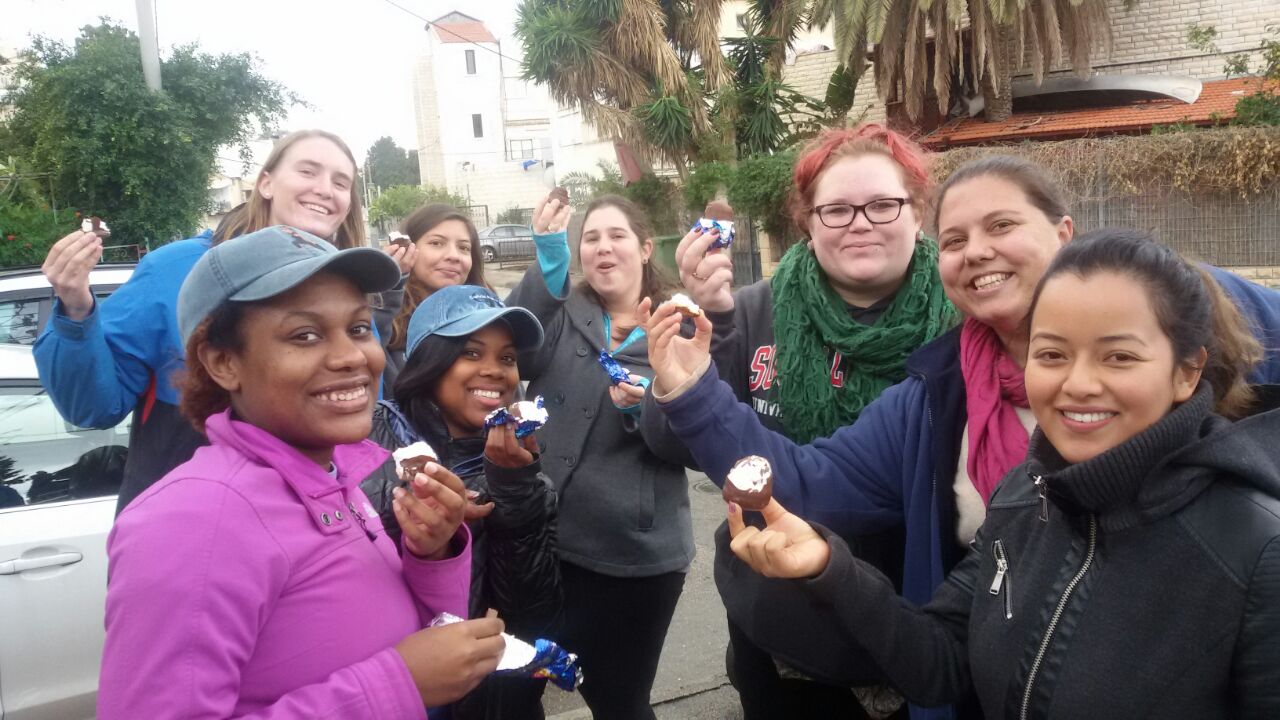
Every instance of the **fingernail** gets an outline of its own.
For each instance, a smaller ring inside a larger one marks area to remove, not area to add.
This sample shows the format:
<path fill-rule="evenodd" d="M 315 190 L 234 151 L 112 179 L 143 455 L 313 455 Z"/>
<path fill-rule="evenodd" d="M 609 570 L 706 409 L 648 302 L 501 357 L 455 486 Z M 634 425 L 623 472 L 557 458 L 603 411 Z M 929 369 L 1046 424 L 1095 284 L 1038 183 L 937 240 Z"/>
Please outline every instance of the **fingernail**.
<path fill-rule="evenodd" d="M 699 226 L 700 227 L 695 228 L 695 232 L 696 234 L 700 234 L 703 232 L 703 228 Z"/>
<path fill-rule="evenodd" d="M 428 474 L 433 474 L 439 471 L 440 467 L 437 463 L 431 462 L 427 462 L 424 466 L 424 472 Z"/>
<path fill-rule="evenodd" d="M 740 506 L 734 502 L 729 502 L 728 507 L 729 513 L 736 515 L 740 514 L 741 510 Z"/>
<path fill-rule="evenodd" d="M 395 487 L 392 492 L 393 498 L 398 500 L 400 498 L 405 494 L 405 490 L 400 487 Z"/>
<path fill-rule="evenodd" d="M 419 475 L 414 477 L 414 484 L 418 486 L 424 488 L 428 486 L 430 482 L 430 478 L 428 478 L 422 475 Z"/>
<path fill-rule="evenodd" d="M 479 497 L 479 492 L 474 490 L 467 490 L 466 494 L 467 498 L 473 500 Z"/>

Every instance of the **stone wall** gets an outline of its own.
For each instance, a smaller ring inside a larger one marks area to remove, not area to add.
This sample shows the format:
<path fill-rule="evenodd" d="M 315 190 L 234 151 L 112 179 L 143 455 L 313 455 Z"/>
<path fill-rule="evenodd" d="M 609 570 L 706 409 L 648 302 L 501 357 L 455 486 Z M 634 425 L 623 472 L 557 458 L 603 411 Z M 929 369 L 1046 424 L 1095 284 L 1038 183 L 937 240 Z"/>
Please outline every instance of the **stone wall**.
<path fill-rule="evenodd" d="M 838 65 L 837 54 L 833 49 L 797 55 L 792 64 L 783 65 L 782 81 L 799 92 L 821 100 L 825 97 L 831 76 Z M 885 109 L 876 92 L 873 69 L 869 66 L 857 86 L 854 103 L 849 113 L 849 119 L 873 122 L 885 122 Z"/>

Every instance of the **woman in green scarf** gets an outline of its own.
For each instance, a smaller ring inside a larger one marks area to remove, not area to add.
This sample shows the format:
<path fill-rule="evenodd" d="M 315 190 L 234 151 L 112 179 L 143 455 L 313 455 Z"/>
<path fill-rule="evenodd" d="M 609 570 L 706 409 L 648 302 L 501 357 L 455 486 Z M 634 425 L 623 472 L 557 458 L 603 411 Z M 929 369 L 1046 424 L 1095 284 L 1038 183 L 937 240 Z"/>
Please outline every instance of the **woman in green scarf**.
<path fill-rule="evenodd" d="M 957 314 L 945 296 L 938 273 L 936 244 L 921 232 L 932 182 L 923 151 L 914 143 L 881 125 L 867 124 L 857 128 L 830 130 L 813 140 L 795 163 L 792 218 L 809 240 L 789 249 L 771 278 L 731 293 L 732 264 L 728 253 L 708 249 L 719 233 L 694 230 L 682 240 L 675 255 L 683 284 L 714 324 L 712 354 L 721 377 L 756 411 L 765 426 L 804 444 L 854 422 L 863 408 L 888 387 L 904 379 L 907 355 L 955 325 Z M 780 677 L 773 660 L 750 641 L 751 628 L 730 618 L 729 676 L 740 693 L 746 719 L 787 716 L 862 718 L 868 694 L 809 680 Z M 860 556 L 880 566 L 890 577 L 900 573 L 901 537 L 856 538 Z M 749 587 L 725 588 L 721 592 L 751 592 Z"/>

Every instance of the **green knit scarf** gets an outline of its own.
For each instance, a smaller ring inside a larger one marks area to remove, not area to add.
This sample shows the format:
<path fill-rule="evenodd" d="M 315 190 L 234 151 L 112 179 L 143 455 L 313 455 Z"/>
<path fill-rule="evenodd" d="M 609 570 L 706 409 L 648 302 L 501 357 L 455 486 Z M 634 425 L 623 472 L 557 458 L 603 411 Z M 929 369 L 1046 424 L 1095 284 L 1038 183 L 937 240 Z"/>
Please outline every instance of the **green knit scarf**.
<path fill-rule="evenodd" d="M 852 319 L 844 301 L 834 292 L 812 250 L 803 242 L 789 249 L 777 267 L 772 283 L 777 378 L 782 424 L 791 440 L 807 443 L 854 422 L 865 407 L 889 386 L 905 378 L 905 360 L 912 351 L 953 327 L 957 313 L 945 296 L 937 269 L 938 249 L 932 240 L 923 237 L 916 245 L 906 281 L 874 325 L 863 325 Z M 831 350 L 841 353 L 845 370 L 842 388 L 831 385 Z"/>

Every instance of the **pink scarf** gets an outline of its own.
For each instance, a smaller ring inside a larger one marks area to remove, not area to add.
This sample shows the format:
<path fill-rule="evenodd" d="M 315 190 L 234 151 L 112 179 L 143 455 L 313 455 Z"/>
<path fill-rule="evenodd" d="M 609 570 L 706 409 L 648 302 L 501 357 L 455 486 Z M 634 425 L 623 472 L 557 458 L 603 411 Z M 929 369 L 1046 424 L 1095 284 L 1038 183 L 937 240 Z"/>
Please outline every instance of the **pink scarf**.
<path fill-rule="evenodd" d="M 996 332 L 988 326 L 968 317 L 962 327 L 960 339 L 960 358 L 967 399 L 968 427 L 968 455 L 966 468 L 971 481 L 986 504 L 997 485 L 1010 470 L 1023 461 L 1028 451 L 1029 437 L 1014 407 L 1029 408 L 1024 382 L 1024 372 L 1004 349 Z"/>

